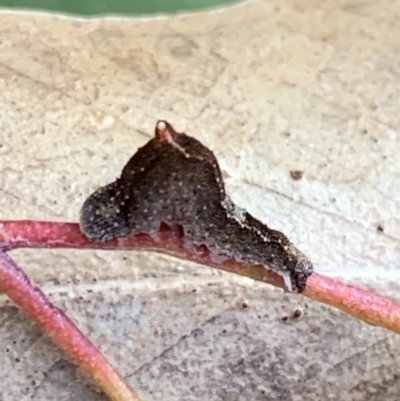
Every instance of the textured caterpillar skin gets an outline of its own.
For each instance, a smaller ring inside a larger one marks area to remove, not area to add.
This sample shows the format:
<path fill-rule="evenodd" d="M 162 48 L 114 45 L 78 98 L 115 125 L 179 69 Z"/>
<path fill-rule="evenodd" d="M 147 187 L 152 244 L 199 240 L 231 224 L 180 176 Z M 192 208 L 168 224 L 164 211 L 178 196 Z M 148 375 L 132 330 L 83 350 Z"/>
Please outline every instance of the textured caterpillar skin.
<path fill-rule="evenodd" d="M 177 133 L 166 121 L 158 121 L 156 128 L 156 136 L 136 152 L 123 169 L 121 176 L 116 181 L 97 190 L 84 202 L 80 217 L 80 227 L 84 234 L 93 241 L 106 241 L 117 238 L 125 238 L 140 233 L 154 233 L 158 231 L 162 222 L 172 226 L 182 226 L 185 241 L 196 246 L 204 245 L 215 255 L 221 258 L 232 258 L 250 264 L 261 265 L 276 272 L 284 277 L 287 290 L 291 292 L 303 292 L 307 279 L 313 272 L 312 263 L 280 232 L 269 228 L 244 210 L 235 206 L 226 194 L 221 172 L 214 154 L 197 140 L 182 133 Z"/>

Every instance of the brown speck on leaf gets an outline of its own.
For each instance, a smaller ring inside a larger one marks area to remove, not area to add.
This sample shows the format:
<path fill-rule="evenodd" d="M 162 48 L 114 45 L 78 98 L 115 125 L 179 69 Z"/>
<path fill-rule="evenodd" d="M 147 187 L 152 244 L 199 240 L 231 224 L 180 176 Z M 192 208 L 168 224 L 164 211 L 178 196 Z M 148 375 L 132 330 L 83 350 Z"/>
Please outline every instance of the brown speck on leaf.
<path fill-rule="evenodd" d="M 296 181 L 300 180 L 303 176 L 304 172 L 299 170 L 291 170 L 290 173 L 291 178 Z"/>
<path fill-rule="evenodd" d="M 319 335 L 321 332 L 321 328 L 318 326 L 311 326 L 311 333 L 314 334 Z"/>
<path fill-rule="evenodd" d="M 296 309 L 293 313 L 293 318 L 296 319 L 300 318 L 302 314 L 301 310 L 300 309 Z"/>

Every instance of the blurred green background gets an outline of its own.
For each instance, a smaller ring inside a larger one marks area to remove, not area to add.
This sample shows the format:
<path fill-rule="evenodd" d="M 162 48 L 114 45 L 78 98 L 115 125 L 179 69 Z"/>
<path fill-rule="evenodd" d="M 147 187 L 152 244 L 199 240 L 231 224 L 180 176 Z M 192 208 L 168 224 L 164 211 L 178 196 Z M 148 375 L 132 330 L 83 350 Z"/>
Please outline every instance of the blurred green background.
<path fill-rule="evenodd" d="M 193 11 L 193 10 L 217 6 L 236 2 L 239 0 L 141 0 L 7 0 L 0 0 L 0 8 L 27 9 L 43 10 L 84 15 L 115 14 L 141 15 L 145 14 L 166 13 L 173 13 L 181 11 Z"/>

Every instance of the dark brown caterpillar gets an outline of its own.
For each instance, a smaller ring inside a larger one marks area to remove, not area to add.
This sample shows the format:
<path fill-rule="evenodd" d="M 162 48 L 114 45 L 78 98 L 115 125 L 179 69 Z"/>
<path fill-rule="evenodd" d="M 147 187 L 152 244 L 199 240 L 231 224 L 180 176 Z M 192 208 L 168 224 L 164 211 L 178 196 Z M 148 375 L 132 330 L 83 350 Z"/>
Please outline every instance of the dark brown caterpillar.
<path fill-rule="evenodd" d="M 81 211 L 80 222 L 81 230 L 93 241 L 104 241 L 132 236 L 139 233 L 153 233 L 158 231 L 162 222 L 172 226 L 180 225 L 183 229 L 185 242 L 195 246 L 206 245 L 214 259 L 221 260 L 232 258 L 250 264 L 261 265 L 276 272 L 283 277 L 288 291 L 300 293 L 305 289 L 307 279 L 313 272 L 312 264 L 281 232 L 272 230 L 244 210 L 234 205 L 226 193 L 219 166 L 213 153 L 197 140 L 182 133 L 178 133 L 165 121 L 158 121 L 155 131 L 155 137 L 137 151 L 124 168 L 120 177 L 116 181 L 97 190 L 85 202 Z"/>

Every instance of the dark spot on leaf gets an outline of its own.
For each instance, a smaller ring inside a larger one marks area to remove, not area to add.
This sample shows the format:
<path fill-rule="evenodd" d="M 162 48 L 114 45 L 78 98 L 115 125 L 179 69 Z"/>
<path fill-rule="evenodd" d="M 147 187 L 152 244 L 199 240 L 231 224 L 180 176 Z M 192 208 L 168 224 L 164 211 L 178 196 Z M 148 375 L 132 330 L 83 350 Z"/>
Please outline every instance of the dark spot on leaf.
<path fill-rule="evenodd" d="M 293 313 L 293 318 L 298 319 L 300 316 L 301 318 L 302 313 L 300 309 L 296 309 Z"/>
<path fill-rule="evenodd" d="M 304 172 L 299 170 L 291 170 L 290 173 L 291 178 L 296 181 L 300 180 L 303 176 Z"/>

